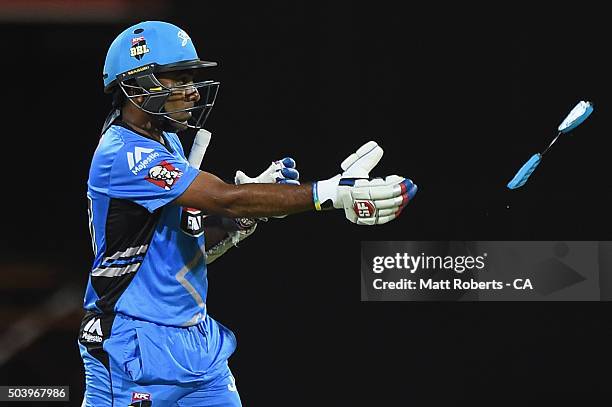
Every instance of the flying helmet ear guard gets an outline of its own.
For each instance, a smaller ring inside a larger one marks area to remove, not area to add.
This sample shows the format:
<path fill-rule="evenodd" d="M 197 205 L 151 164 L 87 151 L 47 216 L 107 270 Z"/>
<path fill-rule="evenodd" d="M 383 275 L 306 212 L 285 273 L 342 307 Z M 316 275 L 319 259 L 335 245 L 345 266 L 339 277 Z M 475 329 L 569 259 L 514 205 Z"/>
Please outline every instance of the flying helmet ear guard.
<path fill-rule="evenodd" d="M 103 74 L 105 92 L 110 93 L 118 86 L 127 99 L 137 107 L 147 113 L 178 125 L 179 129 L 187 127 L 197 129 L 202 128 L 214 104 L 220 82 L 205 80 L 172 87 L 163 86 L 155 74 L 165 72 L 189 70 L 200 73 L 201 68 L 216 66 L 217 63 L 200 60 L 188 35 L 180 28 L 168 23 L 156 21 L 147 21 L 135 25 L 123 31 L 111 44 L 106 57 Z M 195 91 L 199 93 L 201 99 L 192 107 L 171 111 L 165 111 L 164 106 L 171 94 Z M 188 123 L 180 122 L 174 119 L 169 115 L 180 112 L 191 112 L 191 118 Z M 134 99 L 142 97 L 144 101 L 138 105 Z"/>

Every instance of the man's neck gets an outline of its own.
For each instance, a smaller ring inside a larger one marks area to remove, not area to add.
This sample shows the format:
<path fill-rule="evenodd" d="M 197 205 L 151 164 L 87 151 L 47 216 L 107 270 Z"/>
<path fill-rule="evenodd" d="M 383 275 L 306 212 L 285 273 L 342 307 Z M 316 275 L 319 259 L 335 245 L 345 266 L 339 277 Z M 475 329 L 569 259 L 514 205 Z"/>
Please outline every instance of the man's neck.
<path fill-rule="evenodd" d="M 153 125 L 149 115 L 141 111 L 135 111 L 125 106 L 122 110 L 122 121 L 136 132 L 147 136 L 164 144 L 163 133 L 158 127 Z"/>

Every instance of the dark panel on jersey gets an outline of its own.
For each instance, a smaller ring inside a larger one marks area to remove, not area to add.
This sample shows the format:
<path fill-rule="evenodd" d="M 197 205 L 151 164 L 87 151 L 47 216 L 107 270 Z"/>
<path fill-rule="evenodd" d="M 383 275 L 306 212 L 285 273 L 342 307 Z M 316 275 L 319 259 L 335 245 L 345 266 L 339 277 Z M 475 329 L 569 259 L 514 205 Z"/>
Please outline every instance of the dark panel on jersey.
<path fill-rule="evenodd" d="M 83 317 L 79 331 L 78 342 L 85 346 L 89 354 L 93 356 L 104 365 L 110 373 L 109 357 L 103 348 L 103 342 L 110 337 L 111 330 L 115 315 L 104 315 L 93 312 L 86 312 Z"/>
<path fill-rule="evenodd" d="M 115 198 L 110 199 L 105 231 L 106 245 L 102 264 L 95 269 L 101 271 L 119 270 L 123 267 L 139 267 L 146 253 L 146 247 L 150 243 L 161 214 L 161 209 L 151 213 L 143 207 L 131 201 Z M 126 289 L 136 274 L 135 270 L 111 277 L 92 275 L 91 279 L 92 285 L 99 298 L 96 304 L 103 313 L 112 313 L 115 305 L 119 298 Z"/>

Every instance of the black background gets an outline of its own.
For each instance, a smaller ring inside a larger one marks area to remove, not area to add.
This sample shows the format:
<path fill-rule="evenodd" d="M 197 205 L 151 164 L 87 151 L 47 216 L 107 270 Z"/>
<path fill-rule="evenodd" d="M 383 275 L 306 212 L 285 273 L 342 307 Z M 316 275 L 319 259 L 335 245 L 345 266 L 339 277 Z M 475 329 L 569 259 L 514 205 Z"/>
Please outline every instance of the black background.
<path fill-rule="evenodd" d="M 358 227 L 347 222 L 341 213 L 306 213 L 263 224 L 253 236 L 210 267 L 208 305 L 211 315 L 237 333 L 238 349 L 230 361 L 245 406 L 294 405 L 437 405 L 443 399 L 457 405 L 486 400 L 492 404 L 548 405 L 554 401 L 594 399 L 605 392 L 610 361 L 609 303 L 361 303 L 359 299 L 359 242 L 369 240 L 610 240 L 609 221 L 612 186 L 608 178 L 609 31 L 593 9 L 561 9 L 539 14 L 527 7 L 462 8 L 437 5 L 402 8 L 381 4 L 289 2 L 285 4 L 177 3 L 161 18 L 183 27 L 194 41 L 201 58 L 220 62 L 210 75 L 221 82 L 220 93 L 207 125 L 214 135 L 202 168 L 230 180 L 237 168 L 254 177 L 273 160 L 289 155 L 296 159 L 303 181 L 327 178 L 339 172 L 339 163 L 364 142 L 375 139 L 386 151 L 373 175 L 401 174 L 419 184 L 419 194 L 397 221 L 380 227 Z M 87 227 L 85 192 L 89 164 L 110 100 L 102 92 L 101 71 L 108 43 L 132 21 L 114 24 L 1 24 L 2 44 L 4 180 L 2 256 L 6 264 L 42 262 L 56 269 L 57 287 L 68 282 L 84 287 L 92 258 Z M 77 399 L 84 382 L 76 343 L 77 318 L 50 332 L 0 368 L 0 384 L 70 384 Z M 580 99 L 594 102 L 594 114 L 575 132 L 561 137 L 525 186 L 512 192 L 504 187 L 525 160 L 548 145 L 565 115 Z M 50 292 L 35 289 L 1 296 L 3 306 L 36 306 Z"/>

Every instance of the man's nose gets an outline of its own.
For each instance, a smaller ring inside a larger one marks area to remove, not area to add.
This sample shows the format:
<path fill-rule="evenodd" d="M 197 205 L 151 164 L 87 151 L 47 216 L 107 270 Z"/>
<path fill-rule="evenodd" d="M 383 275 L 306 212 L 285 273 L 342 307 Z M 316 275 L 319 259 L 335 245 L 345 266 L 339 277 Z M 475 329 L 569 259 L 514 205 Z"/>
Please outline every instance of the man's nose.
<path fill-rule="evenodd" d="M 200 95 L 196 87 L 190 87 L 186 89 L 185 94 L 185 100 L 187 101 L 194 102 L 198 102 L 200 99 Z"/>

